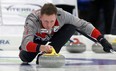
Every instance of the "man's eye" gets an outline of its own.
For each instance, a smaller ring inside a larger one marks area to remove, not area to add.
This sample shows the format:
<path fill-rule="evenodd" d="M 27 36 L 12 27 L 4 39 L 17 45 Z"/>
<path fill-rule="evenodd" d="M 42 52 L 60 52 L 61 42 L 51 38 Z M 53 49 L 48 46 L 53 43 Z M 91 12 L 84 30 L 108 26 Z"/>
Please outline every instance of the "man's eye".
<path fill-rule="evenodd" d="M 54 21 L 51 21 L 52 24 Z"/>

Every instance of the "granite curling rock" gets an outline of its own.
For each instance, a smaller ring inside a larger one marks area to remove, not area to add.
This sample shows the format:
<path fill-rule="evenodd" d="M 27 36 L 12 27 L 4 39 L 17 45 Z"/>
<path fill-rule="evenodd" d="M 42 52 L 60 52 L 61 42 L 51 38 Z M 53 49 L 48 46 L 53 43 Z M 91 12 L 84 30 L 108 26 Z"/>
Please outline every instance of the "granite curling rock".
<path fill-rule="evenodd" d="M 81 53 L 85 51 L 86 51 L 86 45 L 78 40 L 79 39 L 75 39 L 79 41 L 77 42 L 76 43 L 70 40 L 71 41 L 67 43 L 66 46 L 66 50 L 71 53 Z"/>
<path fill-rule="evenodd" d="M 39 60 L 39 64 L 41 67 L 48 68 L 57 68 L 61 67 L 65 65 L 65 57 L 63 55 L 59 54 L 58 55 L 53 47 L 52 49 L 52 53 L 48 54 L 46 53 L 40 56 L 38 62 Z"/>
<path fill-rule="evenodd" d="M 92 46 L 92 51 L 96 53 L 106 53 L 103 49 L 102 45 L 98 43 L 94 43 Z"/>

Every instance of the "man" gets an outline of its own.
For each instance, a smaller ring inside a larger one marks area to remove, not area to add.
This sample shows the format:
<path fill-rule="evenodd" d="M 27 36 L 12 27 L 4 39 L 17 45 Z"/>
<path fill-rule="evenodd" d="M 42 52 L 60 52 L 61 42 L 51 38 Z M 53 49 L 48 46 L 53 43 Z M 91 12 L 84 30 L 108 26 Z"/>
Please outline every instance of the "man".
<path fill-rule="evenodd" d="M 25 63 L 31 62 L 37 55 L 39 52 L 43 52 L 50 53 L 51 51 L 51 47 L 53 47 L 56 51 L 58 54 L 61 48 L 70 38 L 75 32 L 76 29 L 80 30 L 84 32 L 92 37 L 97 39 L 101 44 L 104 47 L 104 51 L 109 52 L 111 51 L 109 50 L 113 48 L 111 46 L 107 41 L 95 27 L 90 23 L 76 17 L 65 11 L 61 9 L 56 8 L 53 4 L 50 3 L 46 3 L 41 9 L 33 12 L 27 16 L 25 23 L 25 28 L 24 30 L 22 43 L 20 49 L 20 53 L 19 55 L 21 60 Z M 48 45 L 45 45 L 48 41 L 52 42 Z M 39 55 L 38 56 L 39 58 Z"/>

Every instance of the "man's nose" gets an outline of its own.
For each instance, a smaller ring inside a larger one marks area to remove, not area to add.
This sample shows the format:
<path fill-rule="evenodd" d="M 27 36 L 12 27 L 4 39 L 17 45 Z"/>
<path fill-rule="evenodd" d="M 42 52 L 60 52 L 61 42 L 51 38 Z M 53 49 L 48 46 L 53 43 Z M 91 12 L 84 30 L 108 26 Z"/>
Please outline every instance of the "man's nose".
<path fill-rule="evenodd" d="M 51 25 L 50 21 L 47 25 L 47 26 L 51 26 Z"/>

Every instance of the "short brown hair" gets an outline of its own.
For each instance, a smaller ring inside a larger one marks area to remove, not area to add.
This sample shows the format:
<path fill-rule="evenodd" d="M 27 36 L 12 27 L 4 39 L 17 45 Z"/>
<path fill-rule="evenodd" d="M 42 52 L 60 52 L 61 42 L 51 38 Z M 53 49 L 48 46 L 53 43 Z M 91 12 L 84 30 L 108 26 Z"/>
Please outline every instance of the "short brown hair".
<path fill-rule="evenodd" d="M 41 9 L 41 15 L 45 14 L 48 15 L 57 14 L 57 10 L 56 6 L 51 3 L 48 3 L 44 4 L 44 5 Z"/>

